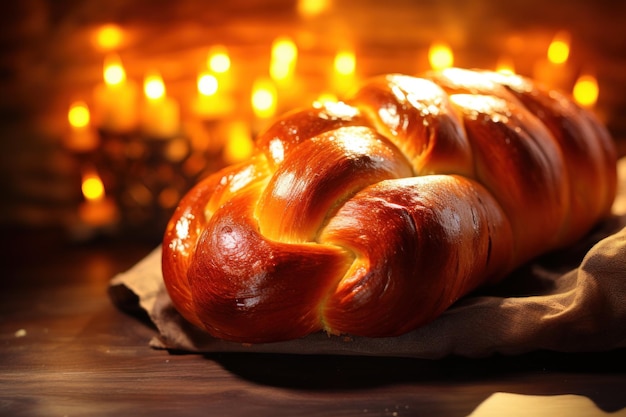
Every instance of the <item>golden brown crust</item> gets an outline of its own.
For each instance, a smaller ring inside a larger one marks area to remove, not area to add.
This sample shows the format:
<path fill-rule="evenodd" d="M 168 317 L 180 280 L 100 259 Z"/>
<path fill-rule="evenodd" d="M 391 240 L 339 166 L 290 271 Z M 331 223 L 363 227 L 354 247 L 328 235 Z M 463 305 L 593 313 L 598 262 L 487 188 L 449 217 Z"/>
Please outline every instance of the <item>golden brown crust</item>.
<path fill-rule="evenodd" d="M 242 164 L 230 167 L 201 181 L 181 202 L 169 224 L 163 241 L 163 275 L 175 308 L 192 323 L 215 336 L 228 340 L 255 343 L 293 339 L 318 331 L 374 337 L 401 335 L 434 319 L 458 299 L 480 286 L 500 279 L 516 267 L 542 253 L 573 243 L 609 212 L 616 191 L 616 152 L 610 136 L 592 115 L 558 93 L 542 90 L 525 78 L 482 71 L 451 69 L 417 78 L 398 75 L 378 76 L 365 85 L 346 103 L 318 106 L 288 113 L 258 137 L 254 157 Z"/>
<path fill-rule="evenodd" d="M 291 153 L 275 171 L 260 198 L 255 210 L 261 231 L 266 237 L 286 242 L 309 242 L 314 241 L 318 231 L 333 209 L 359 190 L 369 185 L 386 179 L 411 176 L 412 172 L 408 163 L 402 154 L 382 136 L 370 128 L 349 126 L 322 133 L 301 144 L 298 148 L 298 152 Z"/>
<path fill-rule="evenodd" d="M 439 86 L 430 80 L 394 74 L 374 78 L 357 91 L 351 102 L 369 117 L 375 127 L 398 147 L 412 164 L 416 176 L 436 173 L 457 174 L 471 176 L 473 172 L 472 164 L 471 147 L 464 133 L 461 121 L 457 116 L 446 92 Z"/>
<path fill-rule="evenodd" d="M 509 225 L 499 206 L 482 186 L 463 177 L 447 175 L 434 175 L 382 181 L 366 188 L 347 202 L 333 218 L 319 240 L 349 249 L 356 255 L 355 261 L 324 303 L 324 320 L 329 331 L 366 336 L 396 336 L 433 320 L 462 295 L 474 289 L 486 279 L 498 279 L 509 270 L 512 260 L 512 237 Z"/>

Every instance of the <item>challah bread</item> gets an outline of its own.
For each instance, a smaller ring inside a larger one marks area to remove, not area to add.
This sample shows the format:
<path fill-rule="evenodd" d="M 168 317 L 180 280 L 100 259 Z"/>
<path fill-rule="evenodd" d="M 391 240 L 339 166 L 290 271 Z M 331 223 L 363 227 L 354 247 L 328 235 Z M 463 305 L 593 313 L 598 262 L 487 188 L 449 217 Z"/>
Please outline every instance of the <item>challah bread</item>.
<path fill-rule="evenodd" d="M 559 93 L 542 89 L 523 77 L 483 71 L 448 69 L 418 78 L 400 75 L 379 76 L 364 85 L 345 103 L 318 105 L 283 116 L 257 138 L 254 155 L 246 162 L 225 168 L 198 183 L 181 201 L 164 235 L 162 264 L 165 285 L 177 310 L 189 321 L 217 338 L 248 343 L 263 343 L 299 338 L 316 331 L 370 337 L 397 336 L 430 322 L 459 299 L 480 286 L 500 280 L 518 266 L 543 253 L 574 243 L 609 213 L 616 189 L 616 152 L 609 134 L 590 114 Z"/>

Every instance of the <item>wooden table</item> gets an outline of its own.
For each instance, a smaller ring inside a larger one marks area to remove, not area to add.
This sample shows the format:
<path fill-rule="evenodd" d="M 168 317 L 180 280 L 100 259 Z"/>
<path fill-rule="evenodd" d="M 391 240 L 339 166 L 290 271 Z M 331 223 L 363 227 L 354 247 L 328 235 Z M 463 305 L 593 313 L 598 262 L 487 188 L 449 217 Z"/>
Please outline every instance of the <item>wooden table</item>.
<path fill-rule="evenodd" d="M 598 415 L 621 410 L 620 415 L 626 413 L 626 351 L 569 355 L 541 352 L 515 357 L 494 357 L 482 359 L 449 358 L 437 361 L 354 357 L 260 355 L 254 354 L 176 354 L 149 348 L 148 343 L 155 331 L 147 324 L 116 309 L 107 296 L 107 285 L 112 276 L 130 267 L 154 248 L 154 243 L 128 240 L 104 240 L 83 244 L 69 243 L 56 233 L 6 231 L 2 233 L 3 288 L 0 295 L 0 414 L 14 416 L 141 416 L 215 415 L 330 416 L 398 416 L 417 415 L 440 416 L 467 416 L 496 392 L 527 395 L 553 396 L 571 394 L 586 397 L 594 403 Z M 502 415 L 510 415 L 517 410 L 506 410 Z"/>

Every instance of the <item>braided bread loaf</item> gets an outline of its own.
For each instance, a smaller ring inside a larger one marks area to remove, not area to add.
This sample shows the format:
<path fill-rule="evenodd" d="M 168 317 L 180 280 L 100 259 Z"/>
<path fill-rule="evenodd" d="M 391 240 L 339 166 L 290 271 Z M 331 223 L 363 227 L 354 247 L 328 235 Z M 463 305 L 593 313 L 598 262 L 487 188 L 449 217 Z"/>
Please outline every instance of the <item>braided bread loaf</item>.
<path fill-rule="evenodd" d="M 490 72 L 450 69 L 416 78 L 402 75 L 379 76 L 364 85 L 347 103 L 320 105 L 287 114 L 257 138 L 255 153 L 249 160 L 207 177 L 184 197 L 169 224 L 163 242 L 163 271 L 165 283 L 175 307 L 187 320 L 220 339 L 252 343 L 269 342 L 298 338 L 317 331 L 372 337 L 397 336 L 430 322 L 457 300 L 479 286 L 494 282 L 534 257 L 577 241 L 610 211 L 616 188 L 616 151 L 607 131 L 588 113 L 559 93 L 545 91 L 523 77 Z"/>

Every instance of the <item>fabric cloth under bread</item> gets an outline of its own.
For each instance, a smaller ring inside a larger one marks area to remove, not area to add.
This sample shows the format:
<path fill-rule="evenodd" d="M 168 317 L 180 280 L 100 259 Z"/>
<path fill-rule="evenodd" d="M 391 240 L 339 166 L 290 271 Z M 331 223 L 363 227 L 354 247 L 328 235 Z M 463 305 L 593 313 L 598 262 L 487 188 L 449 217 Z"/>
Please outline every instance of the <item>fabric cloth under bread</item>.
<path fill-rule="evenodd" d="M 110 287 L 110 294 L 115 304 L 123 310 L 136 312 L 138 307 L 146 312 L 159 331 L 151 343 L 152 347 L 189 352 L 258 352 L 300 354 L 327 354 L 393 356 L 433 359 L 451 355 L 482 357 L 496 353 L 517 354 L 538 350 L 569 352 L 602 351 L 626 346 L 626 225 L 626 159 L 621 159 L 618 166 L 620 188 L 613 210 L 614 215 L 578 244 L 566 250 L 543 257 L 519 269 L 499 285 L 467 296 L 430 324 L 399 337 L 389 338 L 364 338 L 345 336 L 330 336 L 320 333 L 292 341 L 253 345 L 229 342 L 216 339 L 187 323 L 174 309 L 164 287 L 161 272 L 161 255 L 159 247 L 131 269 L 113 278 Z"/>

